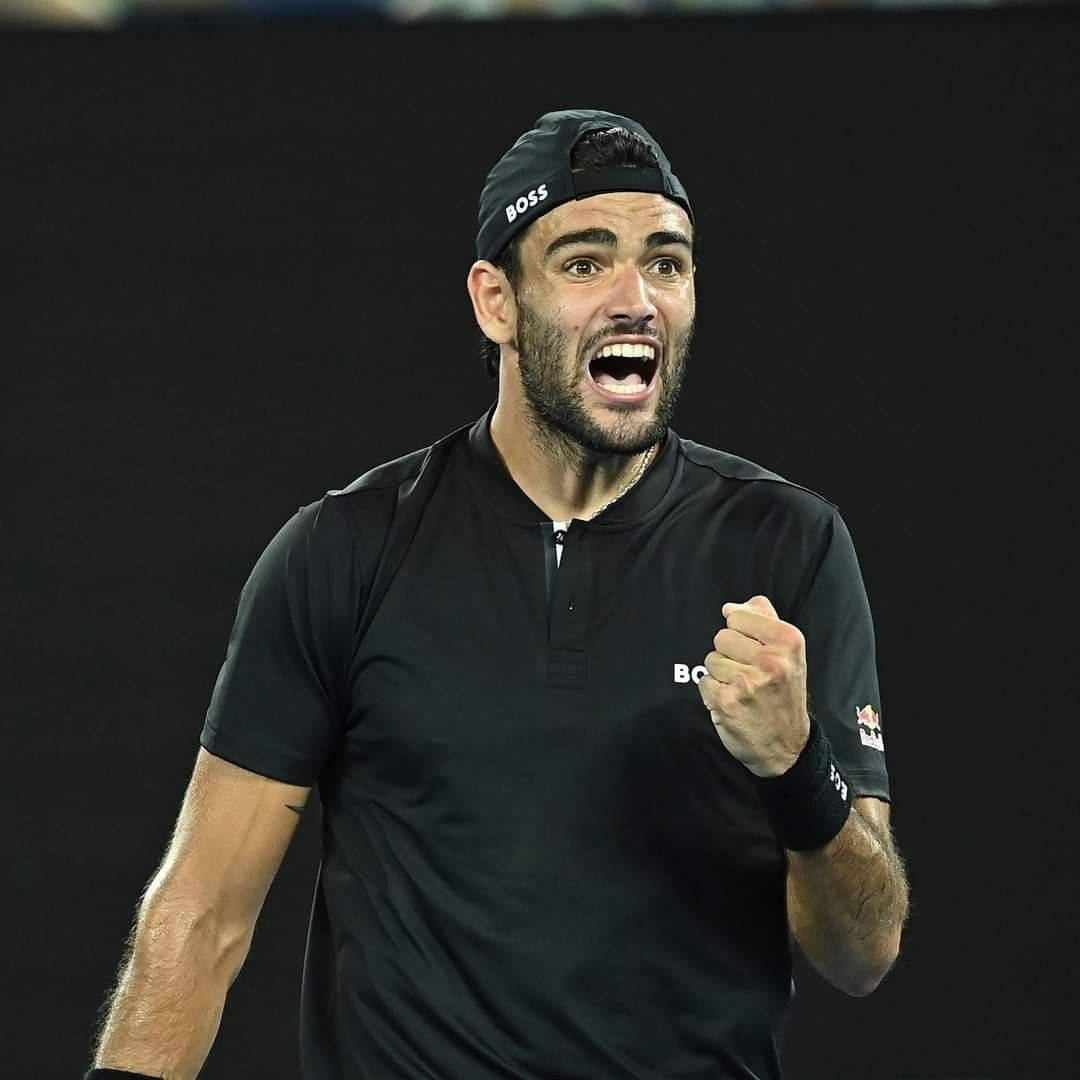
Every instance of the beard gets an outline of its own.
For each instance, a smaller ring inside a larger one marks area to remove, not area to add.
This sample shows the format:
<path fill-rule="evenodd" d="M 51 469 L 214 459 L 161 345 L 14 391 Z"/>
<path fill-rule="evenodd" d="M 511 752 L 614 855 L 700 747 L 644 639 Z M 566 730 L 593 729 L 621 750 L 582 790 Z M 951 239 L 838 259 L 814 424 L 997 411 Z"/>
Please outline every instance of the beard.
<path fill-rule="evenodd" d="M 693 318 L 679 336 L 665 344 L 656 377 L 662 378 L 653 410 L 646 416 L 639 416 L 640 407 L 612 408 L 613 422 L 600 423 L 590 414 L 581 385 L 585 376 L 583 361 L 595 345 L 609 337 L 625 334 L 652 335 L 645 322 L 611 329 L 592 340 L 567 368 L 569 351 L 566 333 L 561 327 L 518 299 L 518 332 L 515 344 L 525 404 L 535 444 L 545 453 L 572 466 L 603 457 L 639 455 L 664 437 L 681 392 L 694 326 Z"/>

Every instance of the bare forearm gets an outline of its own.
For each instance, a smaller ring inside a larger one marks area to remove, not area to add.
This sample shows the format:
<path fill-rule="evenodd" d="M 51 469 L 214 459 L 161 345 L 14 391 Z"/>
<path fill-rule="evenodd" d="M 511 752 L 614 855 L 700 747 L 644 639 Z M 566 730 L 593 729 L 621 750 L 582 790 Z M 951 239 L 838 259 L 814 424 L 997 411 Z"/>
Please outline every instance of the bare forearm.
<path fill-rule="evenodd" d="M 791 930 L 808 961 L 830 982 L 849 993 L 860 996 L 873 990 L 891 967 L 899 951 L 901 932 L 908 913 L 908 886 L 903 862 L 893 843 L 887 825 L 879 826 L 853 809 L 841 832 L 819 851 L 789 853 L 787 896 Z"/>
<path fill-rule="evenodd" d="M 212 917 L 159 908 L 145 910 L 138 919 L 129 959 L 122 969 L 96 1051 L 94 1065 L 135 1071 L 172 1080 L 192 1080 L 200 1071 L 216 1036 L 228 988 L 239 969 L 246 946 L 225 947 Z"/>

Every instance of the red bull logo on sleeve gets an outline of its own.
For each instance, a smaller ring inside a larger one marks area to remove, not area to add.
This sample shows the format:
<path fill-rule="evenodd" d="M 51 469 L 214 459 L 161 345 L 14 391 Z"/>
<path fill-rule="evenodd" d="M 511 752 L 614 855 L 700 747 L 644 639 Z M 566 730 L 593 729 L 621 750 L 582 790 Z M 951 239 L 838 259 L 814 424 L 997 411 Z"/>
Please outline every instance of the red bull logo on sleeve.
<path fill-rule="evenodd" d="M 856 713 L 861 743 L 884 753 L 884 745 L 880 719 L 871 705 L 867 704 L 861 708 L 856 708 Z"/>

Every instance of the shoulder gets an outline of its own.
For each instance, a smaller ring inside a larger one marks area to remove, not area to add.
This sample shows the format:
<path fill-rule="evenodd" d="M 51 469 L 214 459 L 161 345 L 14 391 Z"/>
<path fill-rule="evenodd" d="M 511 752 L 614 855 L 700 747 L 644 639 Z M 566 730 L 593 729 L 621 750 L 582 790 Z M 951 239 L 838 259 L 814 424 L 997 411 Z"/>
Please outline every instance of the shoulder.
<path fill-rule="evenodd" d="M 328 491 L 325 498 L 335 498 L 346 504 L 372 496 L 378 498 L 378 493 L 408 491 L 424 473 L 438 472 L 455 445 L 465 439 L 471 424 L 466 424 L 443 436 L 430 445 L 417 449 L 373 467 L 352 481 L 345 488 Z"/>
<path fill-rule="evenodd" d="M 314 515 L 316 506 L 332 516 L 350 533 L 362 560 L 367 563 L 376 558 L 381 550 L 391 524 L 399 519 L 413 520 L 430 498 L 446 463 L 454 448 L 466 435 L 469 425 L 464 425 L 432 443 L 372 467 L 342 488 L 329 490 L 315 503 L 300 510 Z"/>
<path fill-rule="evenodd" d="M 421 473 L 431 447 L 427 447 L 375 466 L 342 488 L 329 489 L 320 497 L 299 507 L 282 532 L 288 535 L 290 549 L 308 559 L 331 561 L 338 559 L 349 550 L 366 566 L 376 559 L 384 537 L 400 500 L 402 490 L 412 484 Z"/>
<path fill-rule="evenodd" d="M 681 449 L 691 471 L 697 473 L 695 480 L 704 487 L 714 490 L 718 498 L 724 501 L 735 500 L 741 508 L 758 513 L 779 514 L 796 518 L 809 525 L 827 529 L 839 514 L 837 505 L 822 494 L 744 457 L 679 437 Z"/>
<path fill-rule="evenodd" d="M 309 563 L 314 560 L 331 561 L 350 548 L 363 548 L 366 535 L 384 525 L 392 512 L 398 489 L 419 474 L 426 451 L 421 450 L 375 467 L 340 489 L 329 489 L 320 497 L 299 506 L 281 527 L 270 543 L 267 551 L 278 555 L 284 566 L 301 559 Z"/>
<path fill-rule="evenodd" d="M 390 488 L 396 488 L 416 478 L 422 470 L 435 444 L 419 449 L 373 467 L 352 481 L 344 488 L 327 491 L 325 498 L 340 498 L 347 502 L 349 496 L 378 492 Z"/>

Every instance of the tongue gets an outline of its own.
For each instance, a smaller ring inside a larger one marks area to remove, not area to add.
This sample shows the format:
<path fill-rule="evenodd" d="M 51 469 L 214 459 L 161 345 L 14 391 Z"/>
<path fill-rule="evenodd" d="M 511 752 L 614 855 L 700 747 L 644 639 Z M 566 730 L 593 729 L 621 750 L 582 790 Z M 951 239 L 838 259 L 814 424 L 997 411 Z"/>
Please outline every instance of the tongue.
<path fill-rule="evenodd" d="M 601 373 L 594 378 L 598 385 L 608 387 L 608 386 L 625 387 L 637 385 L 643 387 L 646 385 L 638 372 L 632 372 L 622 378 L 618 378 L 608 373 Z"/>

